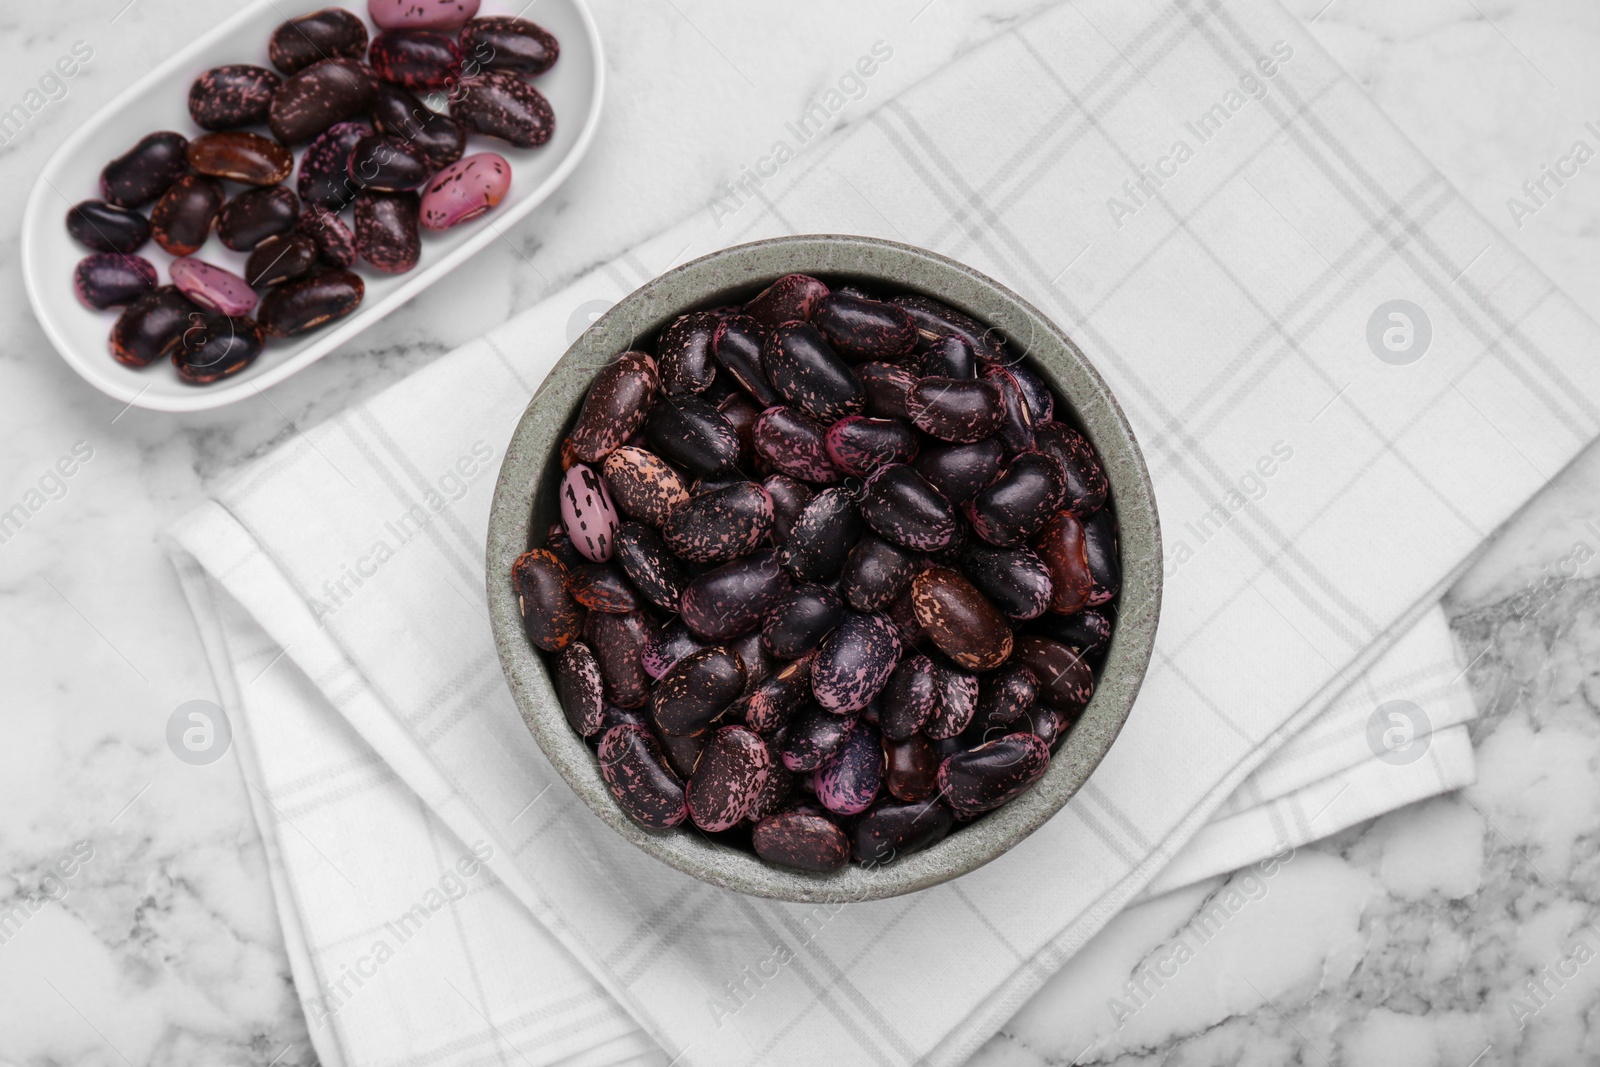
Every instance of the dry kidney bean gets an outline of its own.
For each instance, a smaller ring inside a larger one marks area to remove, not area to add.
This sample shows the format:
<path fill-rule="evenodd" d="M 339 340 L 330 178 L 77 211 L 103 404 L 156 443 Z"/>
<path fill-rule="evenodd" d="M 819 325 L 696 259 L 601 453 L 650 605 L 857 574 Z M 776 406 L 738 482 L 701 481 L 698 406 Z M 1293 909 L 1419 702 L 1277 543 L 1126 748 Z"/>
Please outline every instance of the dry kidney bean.
<path fill-rule="evenodd" d="M 237 373 L 250 365 L 261 353 L 266 337 L 259 323 L 249 319 L 210 314 L 184 332 L 181 344 L 170 355 L 180 380 L 190 384 L 205 385 Z"/>
<path fill-rule="evenodd" d="M 216 226 L 218 236 L 225 246 L 236 251 L 251 251 L 266 238 L 291 232 L 300 218 L 300 205 L 295 194 L 284 186 L 271 186 L 245 190 L 227 202 L 218 214 Z"/>
<path fill-rule="evenodd" d="M 556 38 L 543 28 L 526 19 L 504 16 L 489 16 L 473 19 L 463 27 L 460 39 L 463 54 L 477 60 L 484 68 L 510 70 L 526 76 L 537 76 L 551 69 L 559 57 L 559 44 Z"/>
<path fill-rule="evenodd" d="M 217 67 L 200 76 L 192 85 L 188 100 L 189 113 L 196 124 L 207 130 L 226 130 L 266 122 L 273 94 L 281 84 L 280 76 L 265 68 L 247 64 L 234 64 Z"/>
<path fill-rule="evenodd" d="M 174 261 L 168 269 L 175 285 L 198 306 L 230 316 L 245 316 L 253 309 L 257 301 L 256 295 L 246 280 L 223 269 L 201 261 L 185 257 Z"/>
<path fill-rule="evenodd" d="M 84 245 L 97 251 L 112 253 L 130 253 L 138 250 L 149 240 L 151 233 L 150 223 L 141 213 L 95 200 L 78 203 L 68 211 L 66 228 L 74 238 Z"/>
<path fill-rule="evenodd" d="M 279 142 L 245 131 L 232 130 L 205 134 L 189 143 L 187 155 L 188 165 L 202 174 L 259 186 L 272 186 L 284 181 L 293 169 L 293 153 Z"/>
<path fill-rule="evenodd" d="M 676 794 L 659 783 L 688 781 L 686 805 L 698 829 L 773 863 L 826 873 L 846 863 L 844 843 L 861 863 L 890 863 L 1022 793 L 1043 775 L 1069 724 L 1094 695 L 1094 670 L 1109 642 L 1112 615 L 1085 605 L 1114 602 L 1120 580 L 1115 521 L 1098 458 L 1078 431 L 1051 420 L 1062 407 L 1037 373 L 1007 358 L 1004 339 L 957 311 L 921 297 L 885 302 L 799 274 L 781 278 L 749 302 L 675 317 L 654 341 L 602 369 L 560 451 L 564 486 L 584 485 L 591 516 L 607 491 L 622 510 L 591 527 L 557 524 L 541 568 L 563 567 L 555 610 L 569 613 L 556 631 L 592 651 L 574 731 L 603 738 L 619 728 L 618 754 L 654 743 L 644 796 L 666 799 L 643 813 L 678 811 Z M 615 563 L 592 562 L 610 531 Z M 645 720 L 620 708 L 650 704 Z"/>
<path fill-rule="evenodd" d="M 315 243 L 319 262 L 326 265 L 341 268 L 349 268 L 357 258 L 354 235 L 337 215 L 319 206 L 305 205 L 294 232 L 308 237 Z"/>
<path fill-rule="evenodd" d="M 421 241 L 419 229 L 420 197 L 414 191 L 400 192 L 380 192 L 373 190 L 364 190 L 355 197 L 355 225 L 356 245 L 361 258 L 380 271 L 392 274 L 406 273 L 416 266 L 421 254 Z"/>
<path fill-rule="evenodd" d="M 401 138 L 427 157 L 434 170 L 442 170 L 461 159 L 465 152 L 467 136 L 465 130 L 452 119 L 429 108 L 415 96 L 399 86 L 384 81 L 378 88 L 370 109 L 373 123 L 378 133 Z"/>
<path fill-rule="evenodd" d="M 346 173 L 355 186 L 382 192 L 400 192 L 414 189 L 429 179 L 433 169 L 428 158 L 401 137 L 372 134 L 356 142 L 346 162 Z"/>
<path fill-rule="evenodd" d="M 174 286 L 164 286 L 142 296 L 123 311 L 115 323 L 110 338 L 110 350 L 116 361 L 128 367 L 140 368 L 169 355 L 179 344 L 185 333 L 203 317 L 201 310 Z"/>
<path fill-rule="evenodd" d="M 332 270 L 275 287 L 263 298 L 256 315 L 269 336 L 283 338 L 295 336 L 346 316 L 355 310 L 364 296 L 364 284 L 360 276 L 347 271 Z"/>
<path fill-rule="evenodd" d="M 189 165 L 187 159 L 189 140 L 177 132 L 163 131 L 147 135 L 126 153 L 105 166 L 100 178 L 100 194 L 106 202 L 118 207 L 133 208 L 155 201 L 176 181 L 186 173 Z"/>
<path fill-rule="evenodd" d="M 582 629 L 584 616 L 566 589 L 567 568 L 549 549 L 536 549 L 520 555 L 513 566 L 513 578 L 526 631 L 530 639 L 537 647 L 550 652 L 560 651 L 577 638 Z"/>
<path fill-rule="evenodd" d="M 153 208 L 150 221 L 152 235 L 160 246 L 174 256 L 187 256 L 199 251 L 211 234 L 215 221 L 226 200 L 224 189 L 220 180 L 204 175 L 190 174 L 181 178 L 170 187 Z"/>
<path fill-rule="evenodd" d="M 667 829 L 681 824 L 688 814 L 683 783 L 666 764 L 660 745 L 644 725 L 618 724 L 608 729 L 601 739 L 597 753 L 602 775 L 618 804 L 631 818 L 645 826 L 657 829 Z"/>
<path fill-rule="evenodd" d="M 486 152 L 467 157 L 446 167 L 429 180 L 423 192 L 421 222 L 425 229 L 444 230 L 479 217 L 500 204 L 509 192 L 512 178 L 510 163 L 499 154 Z"/>
<path fill-rule="evenodd" d="M 591 649 L 583 641 L 574 641 L 561 650 L 556 659 L 556 682 L 558 695 L 569 724 L 579 736 L 590 737 L 600 732 L 604 721 L 603 687 L 598 664 Z"/>
<path fill-rule="evenodd" d="M 376 95 L 377 80 L 369 67 L 354 58 L 336 58 L 321 59 L 292 75 L 275 92 L 270 106 L 268 124 L 274 135 L 283 144 L 292 145 L 307 142 L 334 124 L 364 113 Z"/>
<path fill-rule="evenodd" d="M 158 276 L 155 267 L 143 257 L 119 253 L 96 253 L 82 259 L 74 270 L 74 293 L 86 307 L 98 310 L 132 303 L 156 289 Z"/>
<path fill-rule="evenodd" d="M 278 27 L 269 40 L 269 59 L 284 75 L 293 75 L 323 59 L 338 57 L 360 59 L 365 56 L 368 45 L 368 34 L 364 21 L 349 11 L 334 6 L 289 20 Z"/>
<path fill-rule="evenodd" d="M 415 29 L 458 30 L 477 14 L 481 0 L 368 0 L 367 8 L 372 20 L 381 29 Z"/>
<path fill-rule="evenodd" d="M 275 235 L 258 244 L 249 257 L 245 270 L 245 278 L 251 286 L 266 288 L 307 275 L 314 269 L 319 257 L 318 246 L 313 239 L 298 232 L 285 235 Z"/>
<path fill-rule="evenodd" d="M 335 123 L 317 135 L 302 154 L 297 185 L 300 197 L 308 203 L 336 212 L 350 205 L 362 185 L 350 176 L 349 163 L 358 145 L 373 135 L 373 128 L 364 120 Z"/>
<path fill-rule="evenodd" d="M 563 525 L 573 544 L 584 557 L 595 562 L 604 562 L 612 557 L 620 523 L 605 483 L 589 466 L 580 463 L 569 468 L 563 477 L 560 492 L 560 508 Z"/>
<path fill-rule="evenodd" d="M 453 118 L 470 131 L 505 140 L 519 148 L 533 148 L 547 143 L 554 134 L 555 117 L 548 100 L 535 88 L 512 72 L 488 70 L 459 83 L 451 111 Z"/>
<path fill-rule="evenodd" d="M 426 29 L 397 29 L 384 31 L 371 41 L 368 57 L 372 69 L 381 79 L 408 89 L 443 89 L 460 79 L 462 65 L 462 51 L 454 38 L 447 34 Z"/>

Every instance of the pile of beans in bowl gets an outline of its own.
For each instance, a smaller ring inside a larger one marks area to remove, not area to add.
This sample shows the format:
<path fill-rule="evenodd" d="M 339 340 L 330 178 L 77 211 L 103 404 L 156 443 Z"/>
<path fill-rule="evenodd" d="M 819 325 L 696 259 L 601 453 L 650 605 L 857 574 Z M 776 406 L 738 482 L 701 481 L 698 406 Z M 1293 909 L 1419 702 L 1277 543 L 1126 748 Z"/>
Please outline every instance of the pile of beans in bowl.
<path fill-rule="evenodd" d="M 356 13 L 335 6 L 286 21 L 264 42 L 270 68 L 239 62 L 202 73 L 191 86 L 187 106 L 198 133 L 153 132 L 104 167 L 99 198 L 74 205 L 67 214 L 67 230 L 93 252 L 74 269 L 74 292 L 92 310 L 123 308 L 110 333 L 110 354 L 126 367 L 142 368 L 169 357 L 182 381 L 205 385 L 242 371 L 258 357 L 269 339 L 295 337 L 350 315 L 366 295 L 357 260 L 384 274 L 402 274 L 415 268 L 424 254 L 423 232 L 444 230 L 479 217 L 504 201 L 512 181 L 511 163 L 496 151 L 467 152 L 473 134 L 524 149 L 545 145 L 555 132 L 551 104 L 528 79 L 549 71 L 560 55 L 557 39 L 529 19 L 477 16 L 480 0 L 368 0 L 376 37 Z M 138 252 L 152 239 L 171 257 L 168 285 L 160 285 L 157 267 Z M 205 251 L 213 233 L 222 247 L 249 257 L 236 272 Z M 301 146 L 297 182 L 288 185 Z"/>
<path fill-rule="evenodd" d="M 689 828 L 785 868 L 827 873 L 854 861 L 879 866 L 931 845 L 1037 784 L 1091 695 L 1110 638 L 1120 579 L 1117 527 L 1101 462 L 1058 396 L 997 331 L 925 295 L 872 293 L 798 274 L 785 276 L 745 304 L 686 314 L 665 327 L 650 351 L 627 351 L 598 372 L 561 452 L 560 519 L 544 545 L 517 558 L 512 572 L 529 641 L 548 654 L 567 721 L 596 748 L 597 768 L 622 810 L 647 829 Z"/>

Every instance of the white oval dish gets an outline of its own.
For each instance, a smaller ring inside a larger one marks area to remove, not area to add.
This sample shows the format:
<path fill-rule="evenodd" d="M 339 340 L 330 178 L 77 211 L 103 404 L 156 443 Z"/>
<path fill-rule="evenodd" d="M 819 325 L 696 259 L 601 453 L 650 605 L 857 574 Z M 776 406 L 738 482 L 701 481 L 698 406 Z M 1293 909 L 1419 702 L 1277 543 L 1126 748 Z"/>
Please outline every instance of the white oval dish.
<path fill-rule="evenodd" d="M 384 275 L 358 262 L 367 292 L 358 311 L 328 328 L 293 339 L 270 341 L 258 361 L 237 376 L 207 387 L 182 383 L 167 360 L 139 370 L 118 364 L 109 353 L 108 336 L 120 310 L 95 311 L 82 305 L 73 294 L 72 270 L 89 251 L 66 234 L 65 217 L 72 204 L 98 197 L 100 170 L 149 132 L 171 129 L 192 137 L 202 133 L 187 114 L 188 91 L 196 76 L 226 63 L 266 63 L 267 42 L 273 30 L 286 19 L 334 5 L 327 0 L 258 0 L 167 60 L 74 131 L 44 167 L 30 195 L 22 223 L 21 246 L 23 277 L 36 317 L 61 355 L 82 377 L 104 393 L 132 405 L 162 411 L 195 411 L 219 407 L 254 395 L 300 371 L 384 317 L 492 241 L 548 197 L 577 166 L 595 136 L 604 96 L 604 63 L 598 29 L 583 0 L 541 0 L 528 16 L 554 34 L 562 45 L 558 64 L 532 82 L 549 98 L 556 116 L 556 132 L 549 144 L 528 151 L 472 134 L 467 152 L 495 151 L 511 161 L 514 179 L 506 199 L 487 215 L 442 232 L 423 231 L 423 252 L 418 268 L 404 275 Z M 241 274 L 247 255 L 224 248 L 214 234 L 196 257 Z M 155 264 L 165 285 L 171 257 L 152 241 L 138 252 Z M 481 14 L 517 14 L 517 6 L 486 0 Z M 366 18 L 364 0 L 348 0 L 341 5 Z M 293 189 L 299 164 L 286 184 Z"/>

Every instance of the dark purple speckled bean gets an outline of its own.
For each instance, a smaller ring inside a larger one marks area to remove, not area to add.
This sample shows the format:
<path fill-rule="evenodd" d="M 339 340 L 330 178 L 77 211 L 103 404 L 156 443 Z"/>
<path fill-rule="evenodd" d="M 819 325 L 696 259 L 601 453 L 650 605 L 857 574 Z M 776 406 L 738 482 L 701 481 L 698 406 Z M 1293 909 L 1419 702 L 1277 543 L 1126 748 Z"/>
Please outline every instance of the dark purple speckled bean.
<path fill-rule="evenodd" d="M 1115 598 L 1120 587 L 1120 566 L 1118 530 L 1114 515 L 1109 510 L 1101 510 L 1083 521 L 1085 553 L 1092 580 L 1088 601 L 1089 608 L 1103 606 Z"/>
<path fill-rule="evenodd" d="M 935 714 L 924 727 L 924 734 L 934 741 L 955 737 L 964 731 L 975 716 L 981 684 L 975 675 L 940 662 L 935 662 L 933 668 L 936 687 L 939 693 Z"/>
<path fill-rule="evenodd" d="M 698 395 L 660 396 L 649 410 L 644 423 L 644 432 L 651 449 L 668 461 L 698 476 L 724 471 L 736 464 L 740 454 L 740 440 L 736 430 L 711 402 Z"/>
<path fill-rule="evenodd" d="M 866 810 L 882 789 L 884 756 L 877 730 L 859 722 L 827 763 L 813 771 L 812 781 L 818 799 L 828 810 L 844 815 L 853 815 Z"/>
<path fill-rule="evenodd" d="M 794 659 L 814 649 L 839 622 L 844 615 L 844 604 L 836 593 L 824 586 L 805 584 L 795 588 L 791 594 L 768 618 L 763 628 L 763 641 L 773 655 L 785 660 Z"/>
<path fill-rule="evenodd" d="M 782 602 L 792 587 L 789 577 L 772 552 L 762 552 L 722 565 L 695 578 L 684 591 L 680 601 L 680 610 L 684 622 L 702 639 L 719 641 L 735 638 L 759 627 L 769 612 Z"/>
<path fill-rule="evenodd" d="M 628 440 L 644 423 L 656 394 L 658 375 L 655 360 L 645 352 L 632 350 L 617 357 L 601 369 L 590 388 L 571 435 L 573 452 L 578 459 L 587 463 L 597 462 Z"/>
<path fill-rule="evenodd" d="M 1055 458 L 1061 465 L 1066 480 L 1062 507 L 1081 518 L 1101 509 L 1105 504 L 1108 492 L 1108 482 L 1102 467 L 1091 446 L 1081 434 L 1064 424 L 1051 422 L 1036 427 L 1036 443 L 1040 451 Z"/>
<path fill-rule="evenodd" d="M 468 130 L 504 140 L 520 148 L 533 148 L 547 143 L 554 134 L 556 118 L 548 100 L 535 88 L 511 72 L 488 70 L 460 83 L 451 106 L 451 116 Z"/>
<path fill-rule="evenodd" d="M 598 756 L 602 776 L 618 803 L 629 817 L 649 828 L 665 829 L 679 825 L 688 815 L 683 784 L 666 764 L 660 745 L 644 726 L 619 723 L 607 730 L 599 743 Z"/>
<path fill-rule="evenodd" d="M 778 403 L 778 396 L 767 376 L 763 356 L 763 346 L 769 331 L 747 315 L 731 315 L 719 320 L 712 337 L 711 350 L 717 363 L 746 391 L 765 407 Z"/>
<path fill-rule="evenodd" d="M 420 198 L 416 191 L 396 192 L 383 192 L 364 190 L 355 197 L 355 230 L 357 249 L 363 259 L 379 271 L 391 274 L 407 273 L 415 267 L 421 256 L 421 242 L 419 226 Z"/>
<path fill-rule="evenodd" d="M 1009 363 L 1000 331 L 991 329 L 971 317 L 929 297 L 914 294 L 894 297 L 890 302 L 908 312 L 917 325 L 921 344 L 930 345 L 942 336 L 955 335 L 967 342 L 985 363 Z"/>
<path fill-rule="evenodd" d="M 907 393 L 907 409 L 914 424 L 924 432 L 942 440 L 958 443 L 970 443 L 986 438 L 1000 429 L 1005 415 L 1003 400 L 999 389 L 991 382 L 972 379 L 922 378 Z"/>
<path fill-rule="evenodd" d="M 881 695 L 880 701 L 881 711 L 880 724 L 884 736 L 891 741 L 902 741 L 919 733 L 938 712 L 941 695 L 932 660 L 919 653 L 905 656 L 896 667 Z"/>
<path fill-rule="evenodd" d="M 568 722 L 578 736 L 589 737 L 598 734 L 602 728 L 604 707 L 602 678 L 596 658 L 588 645 L 581 641 L 573 641 L 556 656 L 556 676 L 557 692 Z"/>
<path fill-rule="evenodd" d="M 699 495 L 674 509 L 662 529 L 665 542 L 680 558 L 697 563 L 725 562 L 747 554 L 755 549 L 766 539 L 774 520 L 773 502 L 763 485 L 753 482 L 740 482 Z"/>
<path fill-rule="evenodd" d="M 861 502 L 861 516 L 873 530 L 889 541 L 917 551 L 936 551 L 949 545 L 956 534 L 957 516 L 948 501 L 910 466 L 903 464 L 892 464 L 880 468 L 867 480 Z"/>
<path fill-rule="evenodd" d="M 828 484 L 838 480 L 841 473 L 828 456 L 826 445 L 826 425 L 790 407 L 774 406 L 762 412 L 753 429 L 754 452 L 779 472 L 812 484 Z"/>
<path fill-rule="evenodd" d="M 641 652 L 653 629 L 646 617 L 638 612 L 621 615 L 591 612 L 587 616 L 584 637 L 594 652 L 603 679 L 605 696 L 612 703 L 624 708 L 642 707 L 648 701 L 652 679 L 643 668 Z"/>
<path fill-rule="evenodd" d="M 852 608 L 864 612 L 884 611 L 908 586 L 922 564 L 913 554 L 868 532 L 861 537 L 850 551 L 840 578 L 839 591 Z"/>
<path fill-rule="evenodd" d="M 866 476 L 885 464 L 910 462 L 917 453 L 918 443 L 915 432 L 903 421 L 851 415 L 839 420 L 828 429 L 825 439 L 827 454 L 835 466 L 851 475 Z"/>
<path fill-rule="evenodd" d="M 579 636 L 583 623 L 583 614 L 566 590 L 567 569 L 549 549 L 535 549 L 518 557 L 514 563 L 512 577 L 527 635 L 535 646 L 548 652 L 560 651 Z"/>
<path fill-rule="evenodd" d="M 106 165 L 100 177 L 100 195 L 106 202 L 119 207 L 132 208 L 153 202 L 163 195 L 170 186 L 187 172 L 189 165 L 187 157 L 189 142 L 183 135 L 169 130 L 148 134 L 124 154 Z"/>
<path fill-rule="evenodd" d="M 768 477 L 764 484 L 774 503 L 774 518 L 773 539 L 775 544 L 781 546 L 789 537 L 794 525 L 813 496 L 812 490 L 795 478 L 781 473 Z"/>
<path fill-rule="evenodd" d="M 130 253 L 138 250 L 149 240 L 151 233 L 150 223 L 141 213 L 95 200 L 80 202 L 68 210 L 66 224 L 69 234 L 83 245 L 97 251 L 112 253 Z"/>
<path fill-rule="evenodd" d="M 755 733 L 742 726 L 724 726 L 714 733 L 703 751 L 685 793 L 691 819 L 700 828 L 709 832 L 727 830 L 744 819 L 764 787 L 772 765 L 771 756 L 764 741 Z"/>
<path fill-rule="evenodd" d="M 894 361 L 911 352 L 919 339 L 916 324 L 905 310 L 892 304 L 834 292 L 817 304 L 811 320 L 838 353 L 852 362 Z"/>
<path fill-rule="evenodd" d="M 745 683 L 745 670 L 738 657 L 726 646 L 713 646 L 695 651 L 677 662 L 651 691 L 652 716 L 657 726 L 667 735 L 682 736 L 703 733 L 715 718 L 740 695 Z"/>
<path fill-rule="evenodd" d="M 278 141 L 287 146 L 308 142 L 331 126 L 366 112 L 376 95 L 377 80 L 367 65 L 354 59 L 336 56 L 318 61 L 292 75 L 274 94 L 267 123 Z"/>
<path fill-rule="evenodd" d="M 855 824 L 853 838 L 853 855 L 862 863 L 877 866 L 885 866 L 907 855 L 926 849 L 944 838 L 955 824 L 951 810 L 942 803 L 929 804 L 925 800 L 908 802 L 885 799 Z"/>
<path fill-rule="evenodd" d="M 753 848 L 762 859 L 779 866 L 819 873 L 827 873 L 842 868 L 850 859 L 850 840 L 843 830 L 823 816 L 801 812 L 790 812 L 769 816 L 756 826 L 753 835 Z"/>
<path fill-rule="evenodd" d="M 802 707 L 812 704 L 810 685 L 810 668 L 813 657 L 808 655 L 787 664 L 759 681 L 743 701 L 743 715 L 745 724 L 759 733 L 768 734 L 788 722 Z"/>
<path fill-rule="evenodd" d="M 279 76 L 266 68 L 247 64 L 231 64 L 217 67 L 203 74 L 192 84 L 188 99 L 188 106 L 192 118 L 201 128 L 212 131 L 231 129 L 266 122 L 273 94 L 281 84 Z"/>
<path fill-rule="evenodd" d="M 876 417 L 910 419 L 907 403 L 909 392 L 920 377 L 912 370 L 900 365 L 878 362 L 872 362 L 856 366 L 857 375 L 863 386 L 867 413 Z"/>
<path fill-rule="evenodd" d="M 979 541 L 967 546 L 963 561 L 966 575 L 985 597 L 1011 619 L 1022 621 L 1037 618 L 1047 611 L 1051 603 L 1052 585 L 1050 570 L 1039 556 L 1029 548 L 1001 549 Z"/>
<path fill-rule="evenodd" d="M 1036 783 L 1048 769 L 1050 758 L 1049 748 L 1044 740 L 1031 732 L 1010 734 L 970 750 L 947 757 L 939 769 L 938 781 L 941 792 L 955 808 L 968 812 L 980 812 L 992 810 L 1010 801 Z"/>
<path fill-rule="evenodd" d="M 158 278 L 156 267 L 143 257 L 118 253 L 94 253 L 81 260 L 73 271 L 74 293 L 84 306 L 98 310 L 132 303 L 156 289 Z"/>
<path fill-rule="evenodd" d="M 812 691 L 818 703 L 837 714 L 845 714 L 862 709 L 883 689 L 898 662 L 902 648 L 898 630 L 885 615 L 849 613 L 822 644 L 812 665 Z"/>
<path fill-rule="evenodd" d="M 379 78 L 410 90 L 444 88 L 459 80 L 462 69 L 462 50 L 452 35 L 424 29 L 394 29 L 380 33 L 370 44 L 368 58 L 370 65 Z"/>
<path fill-rule="evenodd" d="M 831 582 L 840 572 L 853 545 L 861 536 L 863 525 L 858 508 L 856 491 L 841 485 L 816 494 L 801 512 L 779 554 L 782 564 L 803 581 L 822 583 Z"/>
<path fill-rule="evenodd" d="M 701 393 L 710 386 L 717 375 L 717 362 L 713 353 L 713 340 L 721 320 L 710 312 L 696 312 L 678 318 L 664 330 L 657 347 L 662 392 L 674 395 Z"/>
<path fill-rule="evenodd" d="M 624 615 L 641 607 L 640 599 L 616 565 L 587 562 L 570 569 L 567 584 L 569 593 L 579 604 L 588 609 Z"/>
<path fill-rule="evenodd" d="M 615 534 L 614 555 L 637 591 L 658 608 L 670 612 L 677 612 L 687 580 L 681 565 L 668 549 L 655 530 L 638 522 L 623 522 Z"/>
<path fill-rule="evenodd" d="M 815 326 L 802 322 L 786 322 L 771 332 L 764 342 L 761 357 L 767 379 L 780 398 L 805 414 L 827 424 L 862 410 L 866 399 L 863 386 L 852 367 L 836 353 Z"/>
<path fill-rule="evenodd" d="M 641 661 L 647 673 L 658 680 L 666 675 L 678 661 L 705 646 L 693 636 L 681 622 L 675 622 L 652 634 L 641 651 Z"/>
<path fill-rule="evenodd" d="M 1029 669 L 1040 682 L 1038 700 L 1066 714 L 1075 714 L 1085 706 L 1093 696 L 1095 686 L 1091 669 L 1071 648 L 1057 641 L 1033 635 L 1023 635 L 1016 639 L 1015 661 Z"/>
<path fill-rule="evenodd" d="M 976 534 L 988 543 L 1009 548 L 1023 545 L 1044 527 L 1058 507 L 1064 490 L 1060 465 L 1052 458 L 1040 452 L 1026 452 L 1014 458 L 999 479 L 974 497 L 966 506 L 966 514 Z"/>
<path fill-rule="evenodd" d="M 785 767 L 795 772 L 809 772 L 823 766 L 839 749 L 849 735 L 856 727 L 856 720 L 831 713 L 810 699 L 808 693 L 805 701 L 782 730 L 778 753 Z"/>
<path fill-rule="evenodd" d="M 993 483 L 1003 473 L 1004 449 L 998 438 L 991 437 L 974 443 L 960 444 L 937 443 L 922 449 L 913 464 L 914 469 L 953 505 L 960 506 Z"/>
<path fill-rule="evenodd" d="M 319 262 L 332 267 L 347 268 L 353 264 L 357 257 L 354 235 L 343 221 L 333 212 L 315 205 L 304 205 L 294 232 L 308 237 L 316 244 Z"/>

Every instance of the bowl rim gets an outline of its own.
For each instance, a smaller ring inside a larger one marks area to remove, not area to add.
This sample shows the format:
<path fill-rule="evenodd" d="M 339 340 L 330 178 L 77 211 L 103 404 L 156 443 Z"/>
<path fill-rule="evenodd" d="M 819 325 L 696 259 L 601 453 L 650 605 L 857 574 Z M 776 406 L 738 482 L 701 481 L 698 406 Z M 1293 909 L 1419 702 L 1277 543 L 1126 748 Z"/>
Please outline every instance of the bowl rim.
<path fill-rule="evenodd" d="M 768 239 L 725 248 L 669 270 L 620 300 L 571 345 L 530 400 L 505 450 L 492 504 L 486 555 L 486 584 L 495 641 L 505 676 L 522 717 L 544 754 L 592 812 L 629 842 L 670 866 L 721 888 L 759 897 L 795 902 L 839 903 L 888 898 L 941 884 L 990 863 L 1029 836 L 1064 807 L 1104 757 L 1131 711 L 1153 653 L 1163 582 L 1162 547 L 1153 486 L 1133 429 L 1104 380 L 1065 332 L 1023 298 L 983 273 L 935 252 L 892 241 L 853 235 L 810 234 Z M 769 866 L 755 856 L 710 840 L 695 832 L 645 830 L 621 811 L 596 769 L 594 754 L 568 725 L 549 673 L 523 631 L 510 565 L 528 547 L 541 490 L 559 475 L 559 444 L 598 368 L 683 313 L 724 303 L 726 294 L 749 292 L 793 271 L 893 286 L 934 297 L 1002 331 L 1013 341 L 1025 335 L 1024 356 L 1046 347 L 1051 363 L 1036 357 L 1034 364 L 1059 392 L 1105 466 L 1120 530 L 1123 580 L 1116 606 L 1118 621 L 1095 693 L 1039 782 L 1016 800 L 930 848 L 877 868 L 853 864 L 823 876 Z"/>
<path fill-rule="evenodd" d="M 37 275 L 33 233 L 40 217 L 48 216 L 56 197 L 65 197 L 52 182 L 85 143 L 101 133 L 151 88 L 263 15 L 279 9 L 278 0 L 255 0 L 168 57 L 88 117 L 62 141 L 39 171 L 26 202 L 20 226 L 20 257 L 24 286 L 35 318 L 58 354 L 84 380 L 109 397 L 146 410 L 180 413 L 215 409 L 252 397 L 290 378 L 387 317 L 492 242 L 552 196 L 580 164 L 594 142 L 605 103 L 606 63 L 600 31 L 586 0 L 564 0 L 574 8 L 593 59 L 590 105 L 574 142 L 552 172 L 527 195 L 503 211 L 488 217 L 489 221 L 461 245 L 418 267 L 400 286 L 317 335 L 285 361 L 256 375 L 173 394 L 149 394 L 149 385 L 136 389 L 112 375 L 108 353 L 87 354 L 74 346 L 52 307 L 54 298 L 46 295 L 47 280 Z M 352 0 L 338 0 L 333 6 L 356 7 Z"/>

